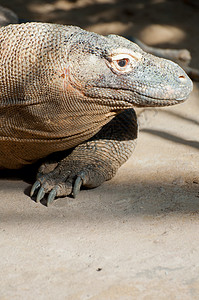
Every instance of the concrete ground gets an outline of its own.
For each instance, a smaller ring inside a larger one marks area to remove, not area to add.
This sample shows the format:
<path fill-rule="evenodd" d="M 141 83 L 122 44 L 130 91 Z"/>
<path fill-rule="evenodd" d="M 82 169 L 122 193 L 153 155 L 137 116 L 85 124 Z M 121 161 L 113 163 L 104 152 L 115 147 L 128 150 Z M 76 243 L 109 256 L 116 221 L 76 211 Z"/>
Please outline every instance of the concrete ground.
<path fill-rule="evenodd" d="M 67 198 L 59 199 L 49 208 L 41 204 L 37 204 L 29 198 L 30 184 L 15 176 L 2 174 L 0 181 L 0 300 L 20 299 L 95 300 L 139 299 L 148 300 L 177 299 L 182 300 L 199 299 L 199 85 L 195 83 L 193 92 L 186 102 L 178 106 L 159 109 L 138 110 L 140 126 L 140 132 L 137 146 L 133 155 L 112 180 L 93 190 L 82 190 L 77 199 Z M 122 32 L 128 34 L 130 30 L 147 42 L 149 38 L 148 28 L 152 25 L 150 43 L 159 45 L 166 43 L 179 47 L 186 47 L 193 51 L 193 67 L 199 67 L 199 59 L 194 54 L 198 53 L 198 7 L 192 5 L 193 1 L 147 1 L 154 4 L 158 17 L 150 7 L 136 8 L 134 16 L 138 25 L 128 23 L 128 14 L 125 21 L 119 19 L 114 28 L 120 29 L 127 24 L 131 28 Z M 102 31 L 108 28 L 106 22 L 89 24 L 92 30 L 100 26 Z M 18 12 L 17 1 L 11 0 L 9 7 Z M 53 1 L 57 3 L 72 5 L 76 1 Z M 165 25 L 169 12 L 172 26 Z M 29 11 L 27 18 L 36 16 Z M 110 27 L 116 22 L 113 17 Z M 96 1 L 106 3 L 114 1 Z M 184 20 L 180 27 L 180 18 Z M 54 5 L 51 0 L 49 5 Z"/>

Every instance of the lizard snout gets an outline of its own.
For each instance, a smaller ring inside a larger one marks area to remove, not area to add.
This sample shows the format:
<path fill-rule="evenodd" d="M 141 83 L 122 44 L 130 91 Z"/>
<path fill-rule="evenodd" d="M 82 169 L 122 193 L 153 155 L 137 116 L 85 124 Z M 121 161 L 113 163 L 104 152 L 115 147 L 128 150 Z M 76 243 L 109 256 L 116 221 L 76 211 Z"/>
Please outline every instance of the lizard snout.
<path fill-rule="evenodd" d="M 185 72 L 184 70 L 180 68 L 181 69 L 181 73 L 180 71 L 177 78 L 177 81 L 180 85 L 183 90 L 184 90 L 185 94 L 187 93 L 187 98 L 188 96 L 192 90 L 193 88 L 193 83 L 191 79 L 189 77 Z"/>
<path fill-rule="evenodd" d="M 183 69 L 179 65 L 172 61 L 167 61 L 166 64 L 168 63 L 168 71 L 174 75 L 169 78 L 171 79 L 170 84 L 172 88 L 173 92 L 172 93 L 172 98 L 174 95 L 174 99 L 175 99 L 179 101 L 183 101 L 187 99 L 193 88 L 193 84 L 192 81 Z"/>
<path fill-rule="evenodd" d="M 183 74 L 181 75 L 179 75 L 178 78 L 179 83 L 184 84 L 188 84 L 190 80 L 190 83 L 192 83 L 189 77 L 185 74 L 186 75 Z"/>
<path fill-rule="evenodd" d="M 186 73 L 182 68 L 183 67 L 181 67 L 172 61 L 169 61 L 170 65 L 175 67 L 177 72 L 176 73 L 176 81 L 182 86 L 186 86 L 191 91 L 193 87 L 193 84 L 191 80 Z"/>

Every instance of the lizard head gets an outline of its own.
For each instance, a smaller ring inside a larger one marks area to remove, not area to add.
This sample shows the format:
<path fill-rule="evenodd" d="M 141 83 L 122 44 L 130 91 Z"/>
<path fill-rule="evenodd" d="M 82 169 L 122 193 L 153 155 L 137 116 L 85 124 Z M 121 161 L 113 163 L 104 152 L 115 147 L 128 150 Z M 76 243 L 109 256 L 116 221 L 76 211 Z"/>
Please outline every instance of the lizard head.
<path fill-rule="evenodd" d="M 114 35 L 110 35 L 106 37 L 83 31 L 75 37 L 79 40 L 77 45 L 72 47 L 70 51 L 71 78 L 73 85 L 77 87 L 80 85 L 84 95 L 97 101 L 102 101 L 105 105 L 121 107 L 129 106 L 166 106 L 176 104 L 185 101 L 192 90 L 192 82 L 186 74 L 183 69 L 173 62 L 162 58 L 159 58 L 145 52 L 138 46 L 134 43 L 122 37 Z"/>

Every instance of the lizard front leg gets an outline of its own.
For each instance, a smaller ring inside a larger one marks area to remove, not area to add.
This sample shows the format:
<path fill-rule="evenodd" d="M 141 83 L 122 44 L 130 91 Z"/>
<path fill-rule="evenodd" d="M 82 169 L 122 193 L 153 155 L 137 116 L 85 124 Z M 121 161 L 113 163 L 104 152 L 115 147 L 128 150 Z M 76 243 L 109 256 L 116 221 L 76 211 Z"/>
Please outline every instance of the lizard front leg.
<path fill-rule="evenodd" d="M 84 186 L 90 188 L 96 187 L 103 183 L 104 181 L 109 180 L 115 175 L 119 167 L 129 158 L 133 151 L 135 145 L 135 141 L 137 137 L 137 118 L 133 109 L 124 111 L 118 115 L 102 128 L 100 132 L 91 139 L 77 146 L 69 155 L 58 162 L 56 166 L 53 162 L 41 166 L 38 173 L 38 178 L 31 190 L 31 196 L 37 192 L 36 202 L 39 202 L 48 192 L 47 206 L 58 196 L 65 196 L 71 194 L 75 197 L 79 191 L 81 186 Z M 51 172 L 47 173 L 48 168 Z"/>

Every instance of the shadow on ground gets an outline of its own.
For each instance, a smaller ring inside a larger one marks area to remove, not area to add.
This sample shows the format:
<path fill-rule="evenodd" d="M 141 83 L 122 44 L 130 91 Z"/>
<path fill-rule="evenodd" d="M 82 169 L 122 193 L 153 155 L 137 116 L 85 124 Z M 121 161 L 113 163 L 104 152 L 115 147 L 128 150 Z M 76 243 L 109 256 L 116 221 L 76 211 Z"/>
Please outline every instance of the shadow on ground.
<path fill-rule="evenodd" d="M 57 199 L 49 208 L 45 208 L 45 200 L 40 204 L 36 203 L 28 197 L 30 186 L 20 181 L 15 180 L 3 181 L 0 182 L 0 190 L 5 192 L 0 192 L 1 204 L 3 213 L 1 217 L 1 223 L 6 222 L 6 224 L 11 223 L 27 221 L 31 223 L 44 222 L 47 220 L 62 220 L 66 218 L 67 222 L 86 222 L 91 223 L 99 220 L 103 222 L 108 220 L 115 219 L 119 221 L 129 218 L 149 216 L 168 216 L 171 214 L 186 214 L 195 215 L 199 214 L 199 180 L 196 179 L 182 184 L 181 177 L 169 183 L 149 181 L 142 180 L 139 182 L 134 179 L 123 180 L 118 176 L 110 182 L 107 182 L 98 188 L 90 190 L 82 190 L 76 199 L 66 197 Z M 7 195 L 9 195 L 9 201 L 7 201 Z"/>

